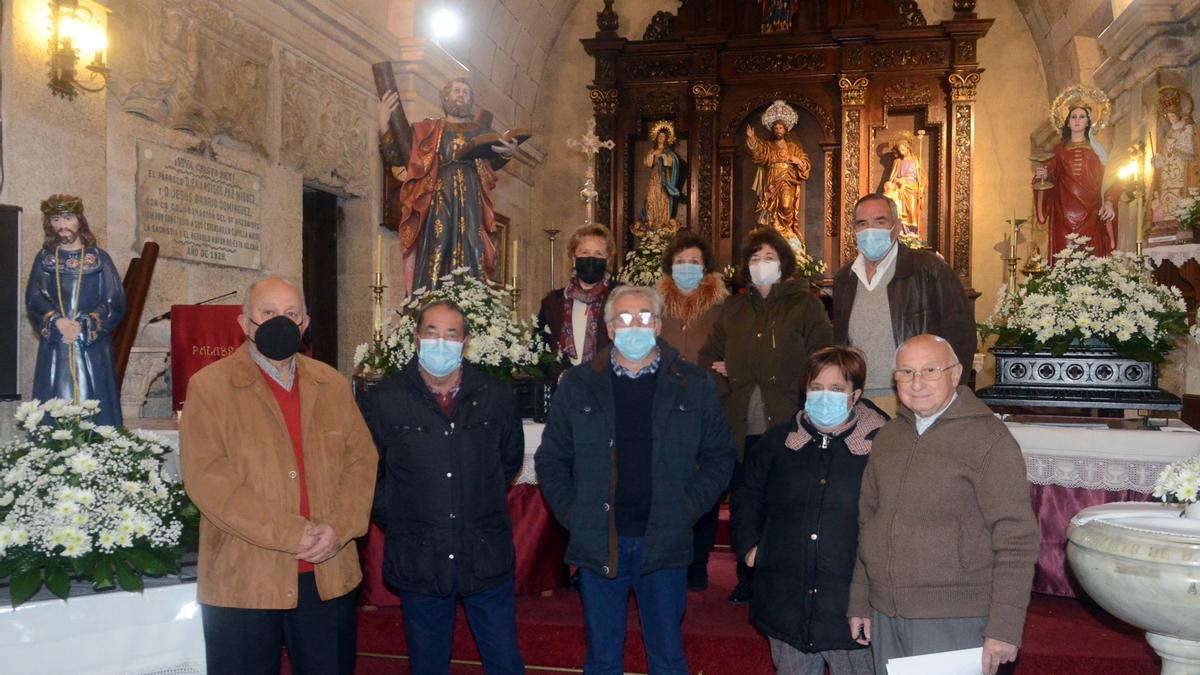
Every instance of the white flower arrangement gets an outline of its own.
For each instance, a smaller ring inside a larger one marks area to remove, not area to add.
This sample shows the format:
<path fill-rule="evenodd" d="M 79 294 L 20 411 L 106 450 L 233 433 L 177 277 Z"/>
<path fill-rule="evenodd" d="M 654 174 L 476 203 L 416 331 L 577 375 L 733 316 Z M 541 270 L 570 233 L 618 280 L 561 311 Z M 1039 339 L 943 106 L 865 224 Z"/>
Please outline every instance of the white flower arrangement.
<path fill-rule="evenodd" d="M 382 342 L 361 343 L 355 350 L 354 364 L 367 377 L 385 377 L 402 369 L 415 354 L 416 315 L 422 307 L 434 301 L 450 301 L 462 309 L 469 325 L 470 339 L 464 359 L 484 369 L 501 380 L 544 378 L 548 368 L 557 362 L 555 354 L 547 345 L 544 336 L 537 331 L 534 316 L 527 322 L 515 321 L 510 314 L 512 287 L 492 285 L 473 276 L 467 267 L 455 269 L 441 279 L 441 284 L 436 290 L 417 289 L 397 311 L 399 318 L 393 327 L 390 320 L 384 326 Z"/>
<path fill-rule="evenodd" d="M 796 260 L 796 268 L 793 278 L 802 279 L 818 278 L 823 276 L 826 270 L 826 266 L 824 261 L 815 259 L 808 254 L 806 248 L 797 237 L 790 237 L 788 241 L 793 250 Z"/>
<path fill-rule="evenodd" d="M 1196 455 L 1188 459 L 1168 465 L 1160 474 L 1154 486 L 1153 496 L 1165 502 L 1173 500 L 1186 504 L 1194 503 L 1200 500 L 1200 455 Z"/>
<path fill-rule="evenodd" d="M 177 570 L 185 546 L 193 542 L 198 514 L 179 484 L 172 481 L 163 468 L 163 456 L 170 448 L 156 435 L 97 425 L 87 420 L 99 413 L 99 401 L 90 400 L 78 405 L 58 398 L 44 402 L 30 401 L 19 406 L 14 418 L 29 439 L 0 446 L 0 578 L 8 578 L 13 606 L 23 603 L 43 585 L 60 597 L 67 598 L 72 577 L 90 580 L 98 590 L 118 586 L 131 592 L 143 589 L 141 575 L 159 576 Z"/>
<path fill-rule="evenodd" d="M 1200 222 L 1200 195 L 1195 194 L 1195 189 L 1190 196 L 1176 200 L 1172 207 L 1172 215 L 1178 223 L 1181 229 L 1190 230 L 1196 229 Z"/>
<path fill-rule="evenodd" d="M 1200 343 L 1200 334 L 1188 328 L 1186 305 L 1178 288 L 1156 284 L 1144 260 L 1131 253 L 1116 251 L 1105 257 L 1093 257 L 1086 236 L 1068 235 L 1068 245 L 1055 255 L 1055 264 L 1047 274 L 1026 280 L 1013 295 L 1002 287 L 997 305 L 986 323 L 979 326 L 982 337 L 997 336 L 996 347 L 1015 346 L 1029 352 L 1046 350 L 1061 356 L 1071 345 L 1085 342 L 1102 343 L 1128 358 L 1159 363 L 1175 346 L 1176 338 L 1189 336 Z"/>
<path fill-rule="evenodd" d="M 662 258 L 671 243 L 673 234 L 665 230 L 651 228 L 644 236 L 640 237 L 636 247 L 626 253 L 624 263 L 616 278 L 625 285 L 654 287 L 662 277 Z"/>

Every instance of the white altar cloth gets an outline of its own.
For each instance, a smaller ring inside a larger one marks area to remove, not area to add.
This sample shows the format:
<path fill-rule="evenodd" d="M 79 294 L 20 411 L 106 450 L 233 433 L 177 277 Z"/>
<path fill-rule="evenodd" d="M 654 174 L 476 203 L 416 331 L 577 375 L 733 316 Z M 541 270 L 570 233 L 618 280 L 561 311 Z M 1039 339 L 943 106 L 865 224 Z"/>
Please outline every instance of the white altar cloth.
<path fill-rule="evenodd" d="M 1144 248 L 1145 253 L 1155 267 L 1161 266 L 1166 260 L 1172 263 L 1177 267 L 1182 267 L 1189 260 L 1194 259 L 1200 261 L 1200 244 L 1192 243 L 1161 246 Z"/>
<path fill-rule="evenodd" d="M 200 609 L 195 599 L 195 582 L 184 582 L 147 588 L 143 593 L 113 592 L 70 597 L 66 602 L 55 598 L 27 602 L 14 610 L 6 601 L 0 610 L 0 672 L 10 675 L 199 675 L 207 672 Z"/>
<path fill-rule="evenodd" d="M 1028 480 L 1034 484 L 1115 491 L 1130 490 L 1150 494 L 1158 476 L 1167 465 L 1200 454 L 1200 433 L 1178 420 L 1170 420 L 1168 426 L 1159 430 L 1101 429 L 1005 422 L 1021 447 L 1025 459 Z"/>

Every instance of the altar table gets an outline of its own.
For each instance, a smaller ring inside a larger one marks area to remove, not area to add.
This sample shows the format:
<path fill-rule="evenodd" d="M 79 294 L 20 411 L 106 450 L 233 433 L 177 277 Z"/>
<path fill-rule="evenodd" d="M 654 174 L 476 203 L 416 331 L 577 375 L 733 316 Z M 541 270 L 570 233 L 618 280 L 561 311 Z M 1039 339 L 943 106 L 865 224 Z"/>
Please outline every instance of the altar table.
<path fill-rule="evenodd" d="M 1154 483 L 1166 465 L 1200 454 L 1200 433 L 1177 420 L 1170 420 L 1168 425 L 1158 430 L 1129 430 L 1005 422 L 1020 446 L 1025 459 L 1031 499 L 1040 530 L 1041 548 L 1036 566 L 1033 591 L 1075 598 L 1081 591 L 1071 577 L 1066 560 L 1066 530 L 1072 516 L 1084 508 L 1100 504 L 1123 501 L 1151 501 Z"/>

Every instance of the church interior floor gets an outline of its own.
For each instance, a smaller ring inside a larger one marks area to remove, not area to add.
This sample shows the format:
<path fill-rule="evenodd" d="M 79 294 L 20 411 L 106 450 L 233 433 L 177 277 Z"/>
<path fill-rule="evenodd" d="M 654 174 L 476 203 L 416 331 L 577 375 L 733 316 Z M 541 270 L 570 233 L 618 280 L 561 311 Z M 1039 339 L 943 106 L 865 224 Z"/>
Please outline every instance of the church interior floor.
<path fill-rule="evenodd" d="M 1139 631 L 1119 621 L 1088 602 L 1035 594 L 1030 606 L 1022 651 L 1015 668 L 1006 672 L 1024 675 L 1154 675 L 1161 666 Z M 725 600 L 735 581 L 733 554 L 718 549 L 710 561 L 710 587 L 702 592 L 689 592 L 688 609 L 683 626 L 686 655 L 691 671 L 711 675 L 753 675 L 773 673 L 766 639 L 749 623 L 747 607 L 731 605 Z M 586 648 L 579 593 L 561 590 L 550 596 L 519 596 L 517 602 L 519 638 L 529 673 L 580 673 Z M 406 658 L 401 609 L 395 607 L 359 610 L 357 674 L 410 673 Z M 476 675 L 484 673 L 460 607 L 454 635 L 451 675 Z M 632 601 L 624 664 L 630 673 L 646 673 L 646 659 Z"/>

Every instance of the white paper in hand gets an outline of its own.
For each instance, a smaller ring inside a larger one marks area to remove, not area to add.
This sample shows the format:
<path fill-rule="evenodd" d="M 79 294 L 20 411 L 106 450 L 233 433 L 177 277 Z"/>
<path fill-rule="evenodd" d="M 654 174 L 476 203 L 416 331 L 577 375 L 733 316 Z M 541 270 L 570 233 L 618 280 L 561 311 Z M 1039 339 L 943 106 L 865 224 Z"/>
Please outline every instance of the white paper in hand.
<path fill-rule="evenodd" d="M 976 648 L 936 653 L 910 657 L 891 659 L 887 662 L 887 675 L 982 675 L 982 647 Z"/>

